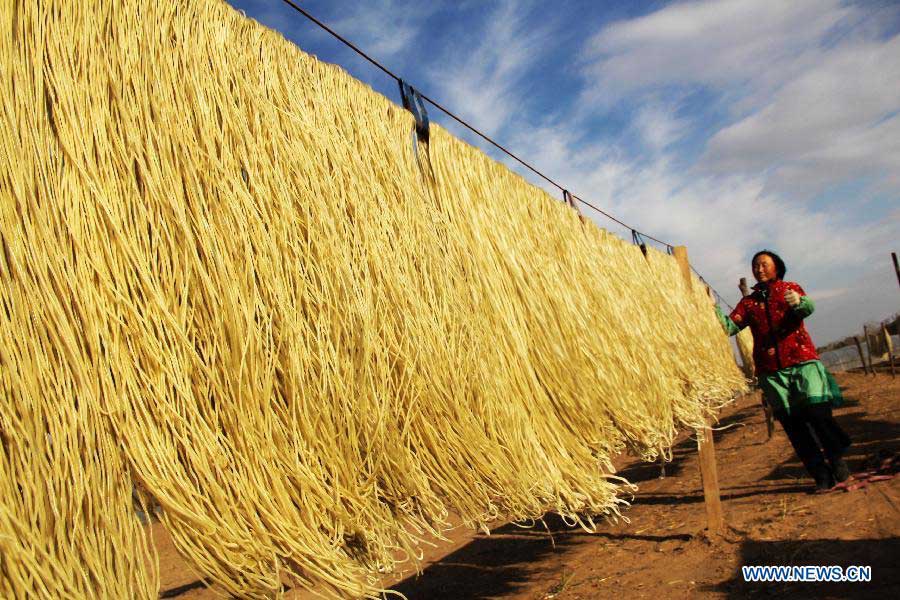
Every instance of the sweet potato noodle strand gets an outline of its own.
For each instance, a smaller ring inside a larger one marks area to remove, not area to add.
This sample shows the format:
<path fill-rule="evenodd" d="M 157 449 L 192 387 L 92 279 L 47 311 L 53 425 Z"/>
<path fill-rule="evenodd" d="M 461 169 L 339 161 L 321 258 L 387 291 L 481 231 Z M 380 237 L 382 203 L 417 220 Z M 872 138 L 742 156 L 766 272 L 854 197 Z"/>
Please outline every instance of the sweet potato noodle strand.
<path fill-rule="evenodd" d="M 699 281 L 689 292 L 672 258 L 651 250 L 648 255 L 597 227 L 478 151 L 433 125 L 430 144 L 412 149 L 410 115 L 336 67 L 321 62 L 217 0 L 68 2 L 0 2 L 0 309 L 0 597 L 150 597 L 158 592 L 157 560 L 132 505 L 132 488 L 155 500 L 177 548 L 197 571 L 234 596 L 278 597 L 289 584 L 333 596 L 375 596 L 381 592 L 381 574 L 420 554 L 421 541 L 446 533 L 451 511 L 470 527 L 483 528 L 496 519 L 532 519 L 552 510 L 590 530 L 597 515 L 616 516 L 622 501 L 609 457 L 626 448 L 648 459 L 669 452 L 677 427 L 696 427 L 745 385 Z"/>

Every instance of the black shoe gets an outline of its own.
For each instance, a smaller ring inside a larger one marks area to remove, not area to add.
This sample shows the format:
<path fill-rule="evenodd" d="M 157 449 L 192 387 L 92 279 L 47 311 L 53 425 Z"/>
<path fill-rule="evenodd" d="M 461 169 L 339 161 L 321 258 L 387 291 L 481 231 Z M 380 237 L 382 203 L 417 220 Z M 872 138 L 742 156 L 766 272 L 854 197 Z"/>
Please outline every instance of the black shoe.
<path fill-rule="evenodd" d="M 841 457 L 832 462 L 832 472 L 834 480 L 838 483 L 841 483 L 850 478 L 850 471 L 848 465 Z"/>
<path fill-rule="evenodd" d="M 815 483 L 815 491 L 820 492 L 827 491 L 834 487 L 835 483 L 833 478 L 829 476 L 828 478 L 822 479 L 817 479 Z"/>
<path fill-rule="evenodd" d="M 830 469 L 823 463 L 810 470 L 815 482 L 815 490 L 818 492 L 831 489 L 835 484 L 835 480 Z"/>

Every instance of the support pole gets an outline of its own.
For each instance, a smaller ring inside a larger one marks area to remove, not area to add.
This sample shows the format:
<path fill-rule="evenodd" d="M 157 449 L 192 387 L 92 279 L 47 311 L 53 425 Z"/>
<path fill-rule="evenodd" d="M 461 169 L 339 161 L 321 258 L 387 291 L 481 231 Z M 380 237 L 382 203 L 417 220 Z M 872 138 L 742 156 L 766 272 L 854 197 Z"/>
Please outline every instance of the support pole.
<path fill-rule="evenodd" d="M 772 439 L 775 431 L 774 418 L 773 411 L 773 407 L 767 402 L 764 406 L 764 412 L 766 421 L 767 431 L 767 441 Z"/>
<path fill-rule="evenodd" d="M 864 325 L 864 338 L 867 344 L 868 368 L 872 375 L 875 376 L 875 374 L 872 357 L 873 345 L 873 338 L 870 334 L 867 325 Z"/>
<path fill-rule="evenodd" d="M 856 345 L 864 373 L 864 374 L 868 374 L 868 370 L 865 359 L 862 349 L 860 341 L 858 336 L 854 336 L 854 340 Z"/>
<path fill-rule="evenodd" d="M 896 379 L 895 364 L 893 348 L 893 343 L 889 332 L 885 324 L 882 324 L 882 332 L 884 337 L 885 343 L 885 347 L 887 351 L 889 357 L 891 373 L 892 377 Z"/>
<path fill-rule="evenodd" d="M 693 283 L 691 276 L 691 270 L 688 258 L 687 251 L 685 246 L 675 246 L 672 251 L 673 256 L 680 268 L 688 291 L 691 291 Z"/>
<path fill-rule="evenodd" d="M 900 263 L 898 263 L 898 257 L 896 252 L 892 252 L 891 254 L 895 270 L 896 275 L 898 280 L 898 285 L 900 285 Z"/>
<path fill-rule="evenodd" d="M 713 433 L 707 423 L 697 433 L 699 459 L 709 533 L 713 535 L 720 535 L 724 530 L 724 516 L 720 496 Z M 682 272 L 687 290 L 691 292 L 693 283 L 691 277 L 691 271 L 686 248 L 685 246 L 676 246 L 673 250 L 673 255 Z"/>

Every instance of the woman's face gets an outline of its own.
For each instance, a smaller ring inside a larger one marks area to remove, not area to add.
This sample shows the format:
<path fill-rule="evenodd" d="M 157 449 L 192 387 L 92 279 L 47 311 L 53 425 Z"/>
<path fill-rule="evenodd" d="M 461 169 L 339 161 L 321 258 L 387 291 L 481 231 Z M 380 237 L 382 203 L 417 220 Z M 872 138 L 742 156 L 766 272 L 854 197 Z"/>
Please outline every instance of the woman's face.
<path fill-rule="evenodd" d="M 770 255 L 762 254 L 753 261 L 752 267 L 753 273 L 757 281 L 761 283 L 766 283 L 775 280 L 777 275 L 776 265 Z"/>

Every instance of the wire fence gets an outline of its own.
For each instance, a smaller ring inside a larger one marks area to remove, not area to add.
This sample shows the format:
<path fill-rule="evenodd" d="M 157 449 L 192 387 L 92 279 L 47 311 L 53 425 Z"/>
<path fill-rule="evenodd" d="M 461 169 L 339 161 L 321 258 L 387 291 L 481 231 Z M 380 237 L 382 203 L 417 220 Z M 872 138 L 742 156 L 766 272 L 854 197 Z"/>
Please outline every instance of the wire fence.
<path fill-rule="evenodd" d="M 860 359 L 859 352 L 854 343 L 843 347 L 820 353 L 820 359 L 830 370 L 839 372 L 853 369 L 864 368 Z M 877 354 L 872 355 L 869 350 L 868 340 L 860 339 L 862 350 L 867 363 L 871 363 L 876 364 L 885 359 L 883 354 Z M 891 337 L 894 348 L 900 347 L 900 336 L 896 335 L 892 335 Z"/>

